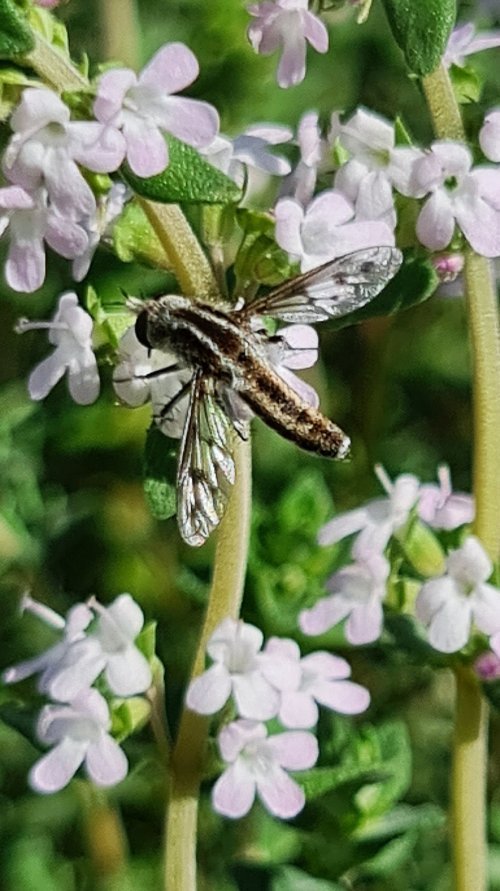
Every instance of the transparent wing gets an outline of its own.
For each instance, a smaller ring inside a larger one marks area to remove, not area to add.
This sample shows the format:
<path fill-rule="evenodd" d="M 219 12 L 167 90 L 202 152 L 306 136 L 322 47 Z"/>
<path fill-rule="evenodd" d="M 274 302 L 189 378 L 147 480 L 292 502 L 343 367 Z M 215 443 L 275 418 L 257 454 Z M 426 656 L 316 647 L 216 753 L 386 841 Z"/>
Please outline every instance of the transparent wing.
<path fill-rule="evenodd" d="M 190 546 L 201 546 L 218 525 L 225 511 L 230 490 L 235 478 L 235 467 L 232 455 L 235 431 L 233 424 L 216 393 L 214 381 L 198 372 L 192 380 L 190 399 L 180 450 L 177 479 L 177 518 L 181 536 Z"/>
<path fill-rule="evenodd" d="M 243 307 L 239 312 L 240 316 L 247 318 L 254 315 L 268 315 L 281 320 L 294 323 L 314 323 L 343 316 L 367 303 L 377 295 L 397 272 L 402 262 L 402 254 L 397 248 L 380 246 L 357 251 L 341 257 L 287 281 L 263 297 L 255 300 Z"/>

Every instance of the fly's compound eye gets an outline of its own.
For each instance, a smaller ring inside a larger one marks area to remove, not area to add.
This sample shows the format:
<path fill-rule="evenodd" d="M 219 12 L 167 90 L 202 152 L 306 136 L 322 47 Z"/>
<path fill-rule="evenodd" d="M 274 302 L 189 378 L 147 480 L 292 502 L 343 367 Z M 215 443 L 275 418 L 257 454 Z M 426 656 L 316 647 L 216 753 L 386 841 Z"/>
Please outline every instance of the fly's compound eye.
<path fill-rule="evenodd" d="M 148 313 L 144 311 L 137 316 L 135 324 L 135 333 L 139 342 L 149 350 L 151 350 L 152 346 L 148 337 Z"/>

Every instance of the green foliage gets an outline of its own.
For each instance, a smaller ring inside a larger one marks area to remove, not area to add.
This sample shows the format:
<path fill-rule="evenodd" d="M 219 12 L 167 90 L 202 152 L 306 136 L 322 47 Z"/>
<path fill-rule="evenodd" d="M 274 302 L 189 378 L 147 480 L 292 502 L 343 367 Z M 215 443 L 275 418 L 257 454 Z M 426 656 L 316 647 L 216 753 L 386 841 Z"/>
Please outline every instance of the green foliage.
<path fill-rule="evenodd" d="M 12 0 L 0 0 L 0 58 L 5 59 L 13 59 L 29 52 L 34 47 L 34 38 L 25 18 Z"/>
<path fill-rule="evenodd" d="M 478 71 L 471 66 L 463 66 L 452 65 L 450 69 L 450 76 L 457 101 L 462 104 L 466 104 L 480 101 L 483 86 L 483 79 Z"/>
<path fill-rule="evenodd" d="M 122 170 L 125 181 L 141 196 L 157 202 L 168 203 L 223 204 L 237 202 L 241 196 L 240 190 L 233 181 L 203 159 L 197 151 L 169 134 L 166 138 L 169 154 L 169 164 L 163 172 L 155 176 L 142 178 L 136 175 L 125 165 Z"/>
<path fill-rule="evenodd" d="M 302 871 L 294 867 L 284 867 L 276 873 L 271 885 L 271 891 L 343 891 L 343 887 L 339 884 L 324 880 L 311 877 Z"/>
<path fill-rule="evenodd" d="M 113 247 L 119 259 L 126 263 L 134 261 L 142 262 L 157 268 L 165 268 L 165 254 L 162 246 L 156 234 L 152 228 L 141 206 L 135 201 L 130 201 L 113 227 Z"/>
<path fill-rule="evenodd" d="M 396 41 L 404 53 L 405 59 L 410 71 L 420 76 L 424 76 L 434 71 L 437 67 L 443 54 L 456 18 L 456 0 L 419 0 L 418 4 L 411 0 L 382 0 Z"/>

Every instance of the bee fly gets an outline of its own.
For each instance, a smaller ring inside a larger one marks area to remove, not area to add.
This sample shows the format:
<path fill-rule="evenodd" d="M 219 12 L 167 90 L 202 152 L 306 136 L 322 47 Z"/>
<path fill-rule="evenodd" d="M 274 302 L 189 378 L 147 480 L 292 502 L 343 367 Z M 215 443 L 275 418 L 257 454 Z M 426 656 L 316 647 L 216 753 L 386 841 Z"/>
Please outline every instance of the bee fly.
<path fill-rule="evenodd" d="M 289 323 L 315 323 L 343 316 L 372 300 L 396 273 L 402 261 L 401 251 L 390 247 L 375 247 L 351 253 L 294 278 L 240 308 L 220 308 L 176 295 L 166 295 L 146 303 L 130 302 L 137 315 L 135 329 L 138 340 L 147 348 L 172 353 L 177 357 L 175 365 L 152 373 L 156 376 L 186 369 L 193 374 L 160 414 L 164 420 L 189 390 L 189 404 L 182 435 L 177 474 L 178 524 L 183 539 L 190 545 L 201 546 L 223 517 L 235 471 L 232 455 L 234 434 L 247 438 L 247 423 L 241 418 L 255 413 L 269 426 L 304 449 L 334 459 L 346 458 L 351 442 L 340 428 L 302 398 L 273 367 L 269 354 L 284 341 L 279 334 L 272 338 L 258 323 L 259 318 L 269 316 Z"/>

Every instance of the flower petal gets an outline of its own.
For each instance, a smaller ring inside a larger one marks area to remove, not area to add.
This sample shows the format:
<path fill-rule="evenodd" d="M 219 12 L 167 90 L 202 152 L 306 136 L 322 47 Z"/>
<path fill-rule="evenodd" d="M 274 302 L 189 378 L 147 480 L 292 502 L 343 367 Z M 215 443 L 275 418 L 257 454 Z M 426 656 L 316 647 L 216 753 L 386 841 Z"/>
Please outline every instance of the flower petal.
<path fill-rule="evenodd" d="M 191 681 L 186 696 L 186 703 L 189 709 L 200 714 L 212 714 L 220 710 L 227 701 L 231 692 L 231 679 L 226 667 L 216 663 L 202 674 Z"/>
<path fill-rule="evenodd" d="M 212 791 L 212 804 L 215 811 L 220 814 L 235 819 L 239 818 L 248 813 L 254 801 L 255 795 L 255 781 L 242 764 L 237 762 L 224 771 L 215 784 Z"/>
<path fill-rule="evenodd" d="M 370 702 L 370 695 L 367 689 L 356 683 L 347 680 L 339 681 L 324 681 L 322 680 L 317 682 L 312 686 L 311 691 L 318 703 L 327 707 L 341 714 L 357 714 L 366 710 Z"/>
<path fill-rule="evenodd" d="M 297 815 L 303 808 L 305 804 L 305 795 L 302 789 L 280 767 L 275 767 L 271 770 L 268 770 L 265 775 L 257 776 L 256 783 L 258 796 L 269 812 L 275 816 L 284 819 L 290 819 Z"/>
<path fill-rule="evenodd" d="M 56 792 L 65 787 L 74 775 L 84 760 L 87 744 L 86 740 L 82 742 L 69 738 L 65 738 L 47 754 L 37 761 L 30 771 L 28 777 L 29 785 L 37 792 L 47 794 Z"/>
<path fill-rule="evenodd" d="M 258 670 L 244 675 L 233 675 L 232 681 L 233 687 L 233 694 L 239 714 L 244 718 L 260 721 L 268 720 L 276 715 L 279 709 L 280 701 L 280 695 L 268 682 Z"/>
<path fill-rule="evenodd" d="M 290 731 L 269 737 L 268 744 L 280 766 L 288 770 L 302 770 L 310 768 L 315 764 L 319 753 L 318 742 L 314 734 L 306 731 Z"/>
<path fill-rule="evenodd" d="M 96 741 L 90 743 L 87 750 L 85 761 L 85 768 L 88 775 L 94 784 L 100 787 L 106 787 L 115 785 L 124 779 L 128 771 L 128 762 L 124 753 L 118 744 L 109 734 L 102 732 Z"/>
<path fill-rule="evenodd" d="M 122 697 L 127 697 L 146 692 L 151 685 L 152 679 L 151 668 L 145 656 L 135 646 L 131 645 L 124 650 L 109 656 L 105 672 L 105 677 L 111 691 L 116 695 Z"/>
<path fill-rule="evenodd" d="M 422 244 L 433 250 L 442 250 L 449 244 L 453 235 L 455 224 L 451 203 L 447 195 L 440 189 L 431 195 L 424 205 L 418 217 L 416 228 L 417 236 Z"/>
<path fill-rule="evenodd" d="M 188 47 L 179 42 L 175 42 L 163 45 L 142 70 L 139 77 L 139 83 L 163 90 L 169 94 L 178 92 L 190 85 L 199 75 L 199 65 L 196 57 Z"/>

